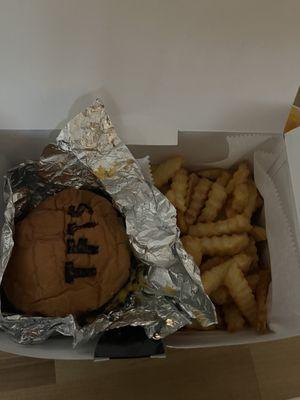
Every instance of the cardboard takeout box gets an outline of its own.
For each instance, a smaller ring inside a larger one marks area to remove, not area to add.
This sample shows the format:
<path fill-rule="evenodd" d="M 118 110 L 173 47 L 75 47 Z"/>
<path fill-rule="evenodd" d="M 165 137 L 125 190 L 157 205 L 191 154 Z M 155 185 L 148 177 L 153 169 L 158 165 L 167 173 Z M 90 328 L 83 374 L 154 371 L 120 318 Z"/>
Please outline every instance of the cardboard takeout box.
<path fill-rule="evenodd" d="M 276 306 L 271 315 L 273 332 L 263 335 L 259 335 L 250 329 L 238 333 L 230 334 L 222 331 L 198 332 L 179 332 L 166 340 L 166 344 L 173 347 L 190 348 L 209 346 L 229 345 L 273 340 L 300 334 L 300 295 L 298 289 L 300 278 L 300 263 L 299 259 L 300 239 L 300 177 L 298 173 L 300 166 L 299 152 L 300 146 L 300 127 L 286 135 L 276 134 L 260 134 L 250 135 L 231 132 L 186 132 L 178 134 L 178 146 L 129 146 L 136 157 L 149 155 L 154 163 L 158 162 L 174 154 L 182 154 L 185 158 L 189 167 L 197 168 L 212 162 L 217 163 L 228 158 L 228 151 L 232 160 L 240 156 L 241 151 L 243 158 L 253 159 L 253 154 L 259 150 L 261 156 L 266 153 L 266 165 L 272 182 L 276 187 L 278 197 L 275 203 L 279 201 L 287 226 L 282 226 L 279 214 L 266 216 L 266 227 L 271 247 L 271 266 L 276 264 L 276 270 L 272 270 L 273 278 L 270 301 Z M 15 344 L 4 332 L 0 332 L 0 350 L 35 357 L 62 359 L 92 359 L 94 354 L 95 342 L 90 342 L 75 349 L 72 348 L 72 339 L 59 336 L 51 338 L 43 344 L 27 346 Z M 22 133 L 0 135 L 0 142 L 2 157 L 0 165 L 2 176 L 5 170 L 28 158 L 37 159 L 42 149 L 50 139 L 41 132 Z M 232 152 L 227 138 L 230 134 L 230 138 L 239 145 L 239 149 Z M 277 249 L 276 260 L 272 255 L 272 250 L 275 245 Z M 271 210 L 275 207 L 266 203 L 266 208 Z M 0 210 L 3 215 L 3 203 Z M 271 158 L 267 154 L 273 154 Z"/>

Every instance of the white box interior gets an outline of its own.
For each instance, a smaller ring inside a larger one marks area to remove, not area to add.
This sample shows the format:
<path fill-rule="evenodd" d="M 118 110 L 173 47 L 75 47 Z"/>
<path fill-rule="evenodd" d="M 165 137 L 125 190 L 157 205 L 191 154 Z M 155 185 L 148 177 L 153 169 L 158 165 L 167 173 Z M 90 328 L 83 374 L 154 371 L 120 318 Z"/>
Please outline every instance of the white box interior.
<path fill-rule="evenodd" d="M 262 335 L 258 335 L 250 330 L 232 334 L 220 331 L 208 332 L 179 332 L 166 340 L 166 345 L 174 347 L 189 348 L 238 344 L 273 340 L 285 337 L 294 336 L 300 334 L 300 315 L 297 311 L 300 305 L 300 297 L 294 293 L 298 290 L 297 283 L 300 278 L 300 271 L 299 264 L 287 265 L 288 276 L 293 276 L 294 285 L 291 289 L 292 294 L 289 298 L 291 305 L 290 309 L 281 309 L 282 315 L 286 316 L 287 329 L 282 328 L 277 332 Z M 150 156 L 153 162 L 157 162 L 174 154 L 183 154 L 191 167 L 198 167 L 208 162 L 221 160 L 227 157 L 228 147 L 226 138 L 229 134 L 234 135 L 239 133 L 225 132 L 187 132 L 179 134 L 178 146 L 129 146 L 136 157 Z M 276 162 L 270 168 L 270 173 L 275 184 L 281 188 L 280 195 L 293 235 L 299 239 L 298 230 L 298 214 L 300 210 L 296 206 L 299 202 L 294 200 L 294 194 L 300 201 L 300 176 L 298 184 L 297 172 L 298 160 L 296 146 L 300 147 L 300 130 L 293 133 L 285 139 L 279 134 L 271 134 L 271 140 L 265 135 L 268 140 L 264 145 L 266 149 L 275 141 L 281 150 Z M 92 359 L 95 343 L 91 342 L 73 349 L 71 338 L 53 337 L 43 344 L 27 346 L 15 344 L 4 332 L 0 332 L 0 350 L 36 357 L 63 359 Z M 7 169 L 26 159 L 37 159 L 43 148 L 49 141 L 49 135 L 42 131 L 6 133 L 0 131 L 0 146 L 1 150 L 0 161 L 1 177 Z M 244 156 L 247 157 L 255 149 L 253 148 Z M 3 214 L 3 204 L 1 204 L 0 216 Z M 299 242 L 296 243 L 299 249 Z"/>

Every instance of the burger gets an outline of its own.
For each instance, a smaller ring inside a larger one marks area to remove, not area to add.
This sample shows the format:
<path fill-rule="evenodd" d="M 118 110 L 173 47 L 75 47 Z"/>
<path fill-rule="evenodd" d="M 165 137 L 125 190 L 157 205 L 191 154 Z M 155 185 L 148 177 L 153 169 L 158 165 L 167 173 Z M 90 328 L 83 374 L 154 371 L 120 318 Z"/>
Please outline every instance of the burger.
<path fill-rule="evenodd" d="M 2 285 L 5 294 L 9 302 L 18 310 L 27 315 L 36 315 L 54 317 L 61 317 L 71 314 L 78 316 L 97 309 L 104 305 L 115 296 L 128 280 L 130 273 L 130 251 L 123 221 L 108 199 L 89 191 L 71 188 L 62 191 L 46 199 L 15 226 L 15 243 L 10 260 L 4 275 Z"/>

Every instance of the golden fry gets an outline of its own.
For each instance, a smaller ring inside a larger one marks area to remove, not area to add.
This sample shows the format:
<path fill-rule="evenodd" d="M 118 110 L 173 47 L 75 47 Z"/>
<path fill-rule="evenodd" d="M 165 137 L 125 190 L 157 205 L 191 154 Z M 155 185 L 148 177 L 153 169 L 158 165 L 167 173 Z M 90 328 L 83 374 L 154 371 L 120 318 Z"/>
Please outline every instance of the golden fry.
<path fill-rule="evenodd" d="M 232 265 L 229 269 L 226 275 L 224 282 L 228 289 L 230 294 L 234 300 L 234 301 L 242 313 L 251 324 L 254 327 L 256 320 L 256 303 L 255 298 L 250 287 L 249 286 L 247 281 L 242 272 L 236 265 Z"/>
<path fill-rule="evenodd" d="M 237 185 L 243 183 L 245 183 L 250 175 L 250 170 L 248 164 L 244 162 L 239 165 L 238 168 L 229 182 L 226 188 L 227 194 L 231 194 L 234 190 Z"/>
<path fill-rule="evenodd" d="M 194 190 L 196 186 L 199 181 L 199 180 L 198 176 L 194 173 L 191 173 L 189 176 L 188 181 L 188 185 L 186 197 L 186 204 L 187 208 L 189 207 Z"/>
<path fill-rule="evenodd" d="M 224 309 L 224 316 L 228 331 L 233 333 L 242 330 L 245 325 L 245 320 L 242 315 L 238 308 L 235 304 L 229 304 L 224 306 L 223 311 Z"/>
<path fill-rule="evenodd" d="M 225 214 L 227 218 L 231 218 L 237 215 L 238 213 L 233 209 L 232 204 L 232 198 L 229 198 L 226 203 L 225 206 Z"/>
<path fill-rule="evenodd" d="M 229 259 L 223 263 L 209 270 L 204 272 L 201 276 L 203 287 L 206 293 L 209 295 L 213 292 L 217 290 L 222 284 L 225 278 L 232 261 L 232 259 Z"/>
<path fill-rule="evenodd" d="M 195 187 L 194 191 L 191 198 L 190 204 L 186 212 L 186 221 L 188 225 L 192 225 L 196 220 L 200 211 L 204 205 L 208 195 L 210 189 L 212 184 L 212 182 L 205 178 L 201 178 Z"/>
<path fill-rule="evenodd" d="M 259 193 L 257 193 L 256 203 L 255 206 L 255 210 L 256 210 L 262 207 L 263 205 L 263 199 Z"/>
<path fill-rule="evenodd" d="M 177 157 L 170 158 L 165 161 L 157 166 L 157 167 L 153 172 L 153 177 L 155 185 L 158 188 L 162 187 L 165 184 L 170 180 L 181 167 L 183 163 L 183 157 L 179 156 L 175 156 Z"/>
<path fill-rule="evenodd" d="M 227 195 L 225 188 L 218 183 L 216 181 L 212 186 L 210 191 L 208 195 L 208 198 L 198 220 L 200 222 L 211 222 L 215 220 L 223 207 L 226 201 Z"/>
<path fill-rule="evenodd" d="M 225 286 L 222 285 L 219 287 L 214 291 L 210 294 L 210 298 L 213 302 L 215 304 L 219 305 L 223 305 L 228 303 L 232 301 L 231 297 L 228 290 Z"/>
<path fill-rule="evenodd" d="M 266 303 L 268 288 L 271 279 L 270 270 L 258 270 L 258 256 L 256 242 L 267 240 L 265 229 L 255 225 L 251 225 L 252 216 L 255 211 L 263 206 L 263 200 L 255 185 L 247 162 L 242 162 L 237 168 L 234 173 L 220 168 L 212 168 L 197 172 L 189 172 L 182 168 L 183 158 L 179 156 L 170 159 L 158 165 L 151 165 L 151 170 L 155 184 L 177 209 L 177 224 L 182 235 L 182 244 L 186 251 L 200 268 L 202 282 L 204 289 L 216 306 L 217 311 L 223 310 L 226 325 L 229 332 L 235 332 L 243 329 L 247 321 L 261 333 L 267 331 L 267 310 Z M 196 319 L 187 329 L 207 330 Z M 225 327 L 218 315 L 218 325 L 207 328 L 213 329 Z M 201 262 L 204 255 L 205 261 Z"/>
<path fill-rule="evenodd" d="M 202 330 L 202 326 L 195 318 L 191 323 L 186 325 L 182 328 L 180 329 L 183 331 L 200 331 Z"/>
<path fill-rule="evenodd" d="M 252 228 L 250 224 L 249 219 L 243 215 L 237 215 L 229 219 L 224 220 L 220 220 L 216 222 L 204 223 L 198 223 L 189 227 L 189 234 L 193 236 L 202 237 L 220 236 L 221 235 L 237 233 L 250 232 Z"/>
<path fill-rule="evenodd" d="M 245 233 L 241 234 L 227 235 L 219 236 L 215 236 L 208 238 L 207 237 L 199 239 L 202 248 L 203 254 L 211 256 L 224 256 L 228 255 L 231 256 L 239 253 L 245 249 L 249 244 L 249 239 L 248 234 Z"/>
<path fill-rule="evenodd" d="M 256 330 L 260 333 L 263 333 L 267 331 L 267 303 L 266 305 L 267 300 L 268 290 L 271 279 L 271 274 L 269 270 L 259 270 L 259 279 L 256 290 L 257 310 Z"/>
<path fill-rule="evenodd" d="M 202 251 L 200 241 L 200 239 L 194 237 L 188 236 L 183 236 L 181 239 L 183 246 L 188 254 L 193 257 L 194 261 L 198 266 L 201 264 L 202 256 Z"/>
<path fill-rule="evenodd" d="M 205 178 L 212 180 L 216 180 L 221 175 L 222 171 L 221 169 L 217 168 L 210 168 L 212 169 L 208 169 L 200 171 L 198 173 L 199 176 Z"/>
<path fill-rule="evenodd" d="M 220 287 L 223 283 L 227 273 L 232 266 L 234 266 L 240 270 L 247 271 L 251 262 L 251 258 L 246 255 L 241 253 L 216 266 L 209 270 L 204 272 L 201 276 L 203 286 L 207 294 L 209 295 Z"/>
<path fill-rule="evenodd" d="M 223 262 L 227 260 L 227 257 L 224 257 L 217 256 L 209 258 L 206 261 L 201 263 L 200 267 L 201 273 L 202 273 L 209 270 L 218 265 L 223 263 Z"/>
<path fill-rule="evenodd" d="M 182 329 L 187 330 L 195 331 L 193 330 L 202 331 L 206 331 L 215 330 L 217 326 L 216 324 L 211 325 L 207 327 L 203 327 L 200 322 L 196 319 L 194 319 L 191 324 L 187 325 Z"/>
<path fill-rule="evenodd" d="M 180 211 L 177 211 L 177 225 L 182 234 L 186 234 L 188 230 L 188 226 L 185 219 L 184 213 Z"/>
<path fill-rule="evenodd" d="M 254 294 L 256 292 L 256 288 L 259 280 L 259 275 L 258 273 L 254 273 L 246 276 L 246 281 L 247 279 L 248 284 Z"/>
<path fill-rule="evenodd" d="M 226 187 L 231 177 L 231 176 L 230 172 L 226 171 L 227 170 L 222 170 L 222 171 L 220 175 L 217 179 L 216 182 L 221 185 L 221 186 Z"/>
<path fill-rule="evenodd" d="M 237 184 L 233 192 L 232 207 L 236 212 L 241 213 L 243 212 L 248 203 L 249 191 L 248 185 L 246 183 Z"/>
<path fill-rule="evenodd" d="M 187 189 L 188 179 L 188 175 L 186 170 L 182 168 L 176 172 L 173 178 L 171 185 L 171 190 L 174 194 L 174 198 L 175 204 L 173 203 L 177 209 L 183 212 L 185 212 L 186 208 L 186 206 L 185 202 Z"/>
<path fill-rule="evenodd" d="M 174 191 L 173 192 L 170 188 L 170 191 L 169 189 L 165 195 L 168 199 L 170 202 L 171 203 L 172 203 L 175 208 L 176 206 L 176 199 Z"/>
<path fill-rule="evenodd" d="M 263 227 L 257 226 L 253 226 L 250 232 L 251 236 L 256 240 L 254 241 L 263 241 L 267 240 L 266 231 Z"/>
<path fill-rule="evenodd" d="M 256 244 L 254 239 L 252 238 L 254 237 L 249 237 L 249 243 L 248 247 L 243 251 L 252 258 L 251 269 L 253 269 L 257 267 L 259 258 L 258 256 Z"/>
<path fill-rule="evenodd" d="M 190 330 L 205 331 L 209 331 L 219 329 L 225 329 L 225 326 L 222 318 L 218 309 L 219 308 L 216 308 L 217 324 L 214 324 L 207 327 L 203 327 L 200 321 L 196 319 L 193 320 L 191 324 L 187 325 L 183 328 L 181 329 L 186 330 Z"/>
<path fill-rule="evenodd" d="M 253 213 L 255 210 L 257 195 L 257 190 L 255 185 L 253 182 L 249 182 L 248 185 L 249 194 L 248 203 L 245 208 L 243 213 L 250 219 L 251 218 Z"/>

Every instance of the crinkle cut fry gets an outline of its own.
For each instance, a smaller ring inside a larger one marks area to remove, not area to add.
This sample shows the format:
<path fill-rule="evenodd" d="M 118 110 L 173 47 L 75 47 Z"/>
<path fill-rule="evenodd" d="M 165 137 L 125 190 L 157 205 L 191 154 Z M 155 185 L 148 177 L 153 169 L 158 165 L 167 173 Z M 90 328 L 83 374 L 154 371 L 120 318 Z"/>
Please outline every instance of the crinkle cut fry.
<path fill-rule="evenodd" d="M 250 170 L 248 165 L 245 161 L 238 166 L 238 168 L 233 175 L 226 188 L 227 194 L 231 194 L 234 190 L 237 185 L 246 182 L 248 178 L 250 175 Z"/>
<path fill-rule="evenodd" d="M 256 320 L 256 303 L 255 298 L 250 287 L 249 286 L 247 281 L 242 272 L 236 265 L 232 265 L 229 269 L 225 277 L 224 283 L 227 287 L 231 296 L 241 312 L 246 318 L 252 326 L 255 326 Z"/>
<path fill-rule="evenodd" d="M 252 228 L 248 218 L 243 215 L 237 215 L 229 219 L 224 220 L 220 220 L 215 222 L 205 223 L 198 223 L 189 227 L 189 234 L 193 236 L 201 237 L 205 237 L 218 236 L 228 234 L 226 235 L 237 233 L 250 232 Z"/>
<path fill-rule="evenodd" d="M 267 237 L 265 228 L 258 226 L 254 225 L 251 230 L 250 232 L 251 236 L 256 240 L 254 241 L 263 241 L 267 240 Z"/>
<path fill-rule="evenodd" d="M 184 213 L 180 211 L 177 210 L 177 224 L 179 229 L 182 234 L 186 234 L 188 230 L 188 226 L 186 222 Z"/>
<path fill-rule="evenodd" d="M 232 265 L 245 272 L 247 271 L 249 267 L 251 262 L 251 258 L 245 254 L 242 253 L 230 258 L 221 264 L 214 267 L 210 270 L 204 272 L 201 276 L 203 286 L 207 294 L 209 295 L 216 290 L 222 285 L 227 273 L 229 269 Z"/>
<path fill-rule="evenodd" d="M 191 173 L 189 176 L 188 181 L 188 185 L 186 197 L 186 204 L 187 208 L 189 207 L 191 200 L 193 194 L 196 186 L 199 181 L 199 178 L 196 173 Z"/>
<path fill-rule="evenodd" d="M 264 269 L 259 271 L 259 278 L 256 289 L 257 311 L 256 330 L 260 333 L 265 333 L 267 330 L 267 297 L 268 293 L 269 285 L 271 281 L 271 274 L 269 269 Z"/>
<path fill-rule="evenodd" d="M 183 236 L 181 239 L 183 246 L 188 254 L 193 257 L 194 261 L 198 266 L 201 264 L 202 256 L 202 250 L 200 242 L 200 239 L 194 237 L 188 236 Z"/>
<path fill-rule="evenodd" d="M 253 269 L 257 267 L 259 258 L 258 256 L 257 249 L 255 241 L 253 237 L 249 237 L 249 244 L 245 250 L 244 251 L 244 252 L 252 257 L 252 260 L 251 269 Z"/>
<path fill-rule="evenodd" d="M 257 286 L 259 279 L 259 274 L 257 273 L 253 273 L 248 275 L 247 274 L 246 279 L 247 281 L 249 286 L 254 294 L 255 294 Z"/>
<path fill-rule="evenodd" d="M 222 171 L 220 175 L 217 179 L 216 182 L 221 185 L 221 186 L 226 187 L 231 177 L 231 176 L 230 172 L 226 171 L 227 170 L 222 170 Z"/>
<path fill-rule="evenodd" d="M 214 304 L 221 305 L 227 304 L 231 302 L 232 300 L 232 299 L 227 288 L 223 285 L 222 285 L 219 287 L 214 291 L 210 294 L 210 299 L 212 300 Z"/>
<path fill-rule="evenodd" d="M 232 208 L 238 213 L 242 213 L 248 203 L 249 193 L 249 189 L 247 183 L 243 183 L 236 185 L 236 186 L 233 192 L 232 204 Z"/>
<path fill-rule="evenodd" d="M 199 239 L 202 248 L 203 254 L 211 256 L 231 256 L 239 253 L 245 249 L 249 244 L 249 236 L 245 233 L 240 234 L 228 235 L 219 236 L 206 237 Z"/>
<path fill-rule="evenodd" d="M 258 191 L 257 195 L 255 207 L 255 211 L 256 210 L 262 207 L 264 202 L 262 197 Z"/>
<path fill-rule="evenodd" d="M 250 219 L 251 219 L 253 213 L 256 209 L 257 190 L 256 186 L 255 186 L 254 182 L 249 182 L 248 185 L 249 191 L 249 195 L 248 202 L 245 208 L 243 213 Z"/>
<path fill-rule="evenodd" d="M 232 206 L 232 198 L 230 197 L 227 201 L 225 205 L 225 214 L 227 218 L 231 218 L 237 215 L 238 214 L 237 211 L 234 210 Z"/>
<path fill-rule="evenodd" d="M 202 273 L 209 270 L 218 265 L 221 264 L 229 258 L 227 257 L 215 256 L 209 258 L 205 261 L 201 263 L 200 267 L 201 273 Z"/>
<path fill-rule="evenodd" d="M 223 207 L 225 203 L 227 198 L 227 194 L 225 188 L 221 185 L 219 183 L 215 182 L 212 186 L 210 191 L 208 195 L 208 198 L 202 211 L 198 219 L 199 222 L 213 222 L 217 217 L 219 213 Z"/>
<path fill-rule="evenodd" d="M 186 212 L 186 221 L 188 225 L 192 225 L 196 220 L 201 210 L 204 205 L 208 195 L 210 189 L 212 184 L 212 182 L 205 178 L 201 178 L 195 187 L 194 192 L 193 192 L 190 204 Z"/>
<path fill-rule="evenodd" d="M 188 175 L 186 170 L 182 168 L 175 173 L 175 174 L 172 181 L 170 190 L 167 194 L 168 199 L 169 198 L 171 194 L 173 200 L 172 202 L 179 211 L 185 212 L 186 208 L 186 197 L 188 181 Z"/>
<path fill-rule="evenodd" d="M 224 316 L 228 331 L 232 333 L 235 332 L 242 330 L 245 325 L 245 320 L 242 315 L 238 308 L 235 304 L 231 303 L 232 304 L 226 304 L 223 309 L 224 311 Z"/>
<path fill-rule="evenodd" d="M 222 173 L 222 169 L 218 168 L 209 168 L 211 169 L 206 169 L 198 172 L 198 175 L 201 177 L 206 178 L 211 180 L 215 180 L 220 177 L 220 176 Z"/>
<path fill-rule="evenodd" d="M 183 163 L 183 157 L 181 156 L 177 156 L 168 159 L 157 166 L 152 173 L 155 185 L 158 188 L 160 188 L 170 180 L 181 167 Z"/>
<path fill-rule="evenodd" d="M 174 191 L 170 190 L 168 190 L 168 193 L 167 191 L 166 196 L 170 202 L 175 208 L 176 206 L 176 199 Z"/>

